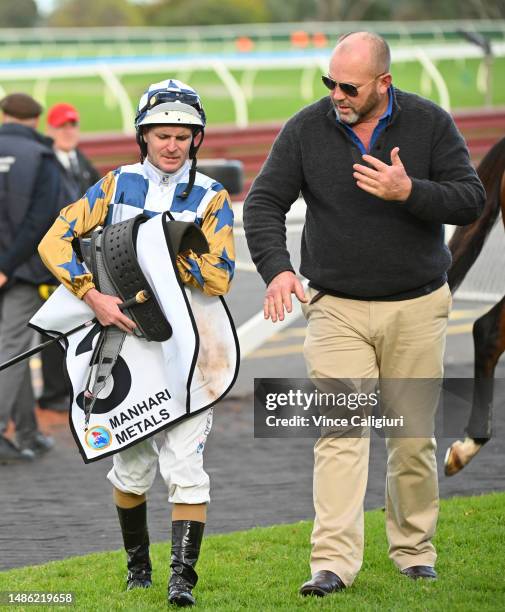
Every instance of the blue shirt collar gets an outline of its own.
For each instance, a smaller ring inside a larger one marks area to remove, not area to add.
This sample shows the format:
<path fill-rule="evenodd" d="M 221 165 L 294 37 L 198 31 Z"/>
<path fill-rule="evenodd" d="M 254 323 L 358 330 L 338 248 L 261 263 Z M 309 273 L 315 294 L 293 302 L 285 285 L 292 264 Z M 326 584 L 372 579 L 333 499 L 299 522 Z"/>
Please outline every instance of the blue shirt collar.
<path fill-rule="evenodd" d="M 337 122 L 341 124 L 359 149 L 363 155 L 372 150 L 373 147 L 379 137 L 386 128 L 387 125 L 391 119 L 392 115 L 393 103 L 394 96 L 391 86 L 388 90 L 388 105 L 386 111 L 379 118 L 377 125 L 376 125 L 369 143 L 369 149 L 368 151 L 354 130 L 352 126 L 348 125 L 340 120 L 336 114 Z"/>

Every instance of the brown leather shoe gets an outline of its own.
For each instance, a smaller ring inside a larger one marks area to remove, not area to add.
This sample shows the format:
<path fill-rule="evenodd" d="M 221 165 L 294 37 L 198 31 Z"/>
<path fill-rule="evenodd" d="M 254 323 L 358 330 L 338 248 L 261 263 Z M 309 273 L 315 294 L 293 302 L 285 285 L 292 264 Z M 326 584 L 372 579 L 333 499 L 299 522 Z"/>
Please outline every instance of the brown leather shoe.
<path fill-rule="evenodd" d="M 420 579 L 428 579 L 435 580 L 437 579 L 437 575 L 433 567 L 429 566 L 420 565 L 418 566 L 412 566 L 405 569 L 400 573 L 414 580 Z"/>
<path fill-rule="evenodd" d="M 322 570 L 315 573 L 310 580 L 304 583 L 301 587 L 299 593 L 303 596 L 314 596 L 323 597 L 331 593 L 343 590 L 345 586 L 340 577 L 331 571 Z"/>

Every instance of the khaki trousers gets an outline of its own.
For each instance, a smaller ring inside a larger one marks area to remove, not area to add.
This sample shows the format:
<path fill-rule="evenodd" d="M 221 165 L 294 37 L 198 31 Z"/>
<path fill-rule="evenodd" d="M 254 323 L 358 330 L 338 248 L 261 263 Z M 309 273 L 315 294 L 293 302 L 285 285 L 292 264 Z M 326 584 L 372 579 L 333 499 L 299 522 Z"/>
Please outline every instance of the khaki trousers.
<path fill-rule="evenodd" d="M 444 286 L 428 295 L 408 300 L 389 302 L 349 300 L 326 295 L 313 304 L 302 305 L 308 323 L 304 354 L 310 378 L 441 378 L 443 374 L 443 358 L 447 322 L 452 300 L 448 285 Z M 370 437 L 324 437 L 317 441 L 314 451 L 315 456 L 313 490 L 315 511 L 315 520 L 312 535 L 311 571 L 329 570 L 337 574 L 348 587 L 353 581 L 362 566 L 364 539 L 364 518 L 363 503 L 367 484 Z M 386 485 L 386 526 L 390 557 L 400 570 L 415 565 L 435 566 L 436 552 L 431 541 L 435 531 L 438 514 L 438 485 L 434 438 L 408 438 L 390 437 L 385 440 L 388 455 Z M 317 291 L 309 288 L 309 299 L 313 298 Z"/>

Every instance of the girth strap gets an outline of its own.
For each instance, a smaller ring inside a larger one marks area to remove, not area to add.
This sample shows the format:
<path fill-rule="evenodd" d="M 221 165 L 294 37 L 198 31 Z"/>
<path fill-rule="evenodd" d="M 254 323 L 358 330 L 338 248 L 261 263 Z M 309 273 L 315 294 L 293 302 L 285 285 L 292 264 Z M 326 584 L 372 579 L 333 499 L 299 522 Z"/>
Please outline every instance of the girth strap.
<path fill-rule="evenodd" d="M 106 326 L 101 329 L 96 345 L 91 357 L 89 373 L 84 394 L 85 429 L 87 429 L 92 411 L 98 395 L 104 388 L 120 353 L 126 334 L 116 326 Z M 103 233 L 100 229 L 92 234 L 89 252 L 89 267 L 92 272 L 95 284 L 98 290 L 104 294 L 115 295 L 115 289 L 107 273 L 103 258 Z"/>

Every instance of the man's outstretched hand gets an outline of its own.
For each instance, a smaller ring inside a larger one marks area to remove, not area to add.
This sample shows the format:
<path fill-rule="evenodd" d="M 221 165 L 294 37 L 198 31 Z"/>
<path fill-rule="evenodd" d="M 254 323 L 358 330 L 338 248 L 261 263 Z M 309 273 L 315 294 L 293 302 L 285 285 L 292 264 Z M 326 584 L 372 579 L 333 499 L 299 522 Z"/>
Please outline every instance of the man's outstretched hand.
<path fill-rule="evenodd" d="M 122 303 L 121 298 L 101 293 L 97 290 L 93 288 L 84 293 L 83 301 L 95 312 L 97 320 L 104 326 L 115 325 L 124 332 L 132 333 L 136 326 L 134 322 L 121 312 L 118 305 Z"/>
<path fill-rule="evenodd" d="M 293 272 L 289 271 L 284 271 L 275 276 L 267 287 L 264 302 L 264 318 L 268 320 L 270 318 L 274 324 L 277 320 L 284 321 L 284 308 L 289 314 L 292 310 L 292 302 L 291 295 L 293 292 L 300 302 L 306 303 L 308 299 L 305 295 L 302 284 Z"/>

